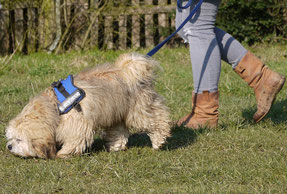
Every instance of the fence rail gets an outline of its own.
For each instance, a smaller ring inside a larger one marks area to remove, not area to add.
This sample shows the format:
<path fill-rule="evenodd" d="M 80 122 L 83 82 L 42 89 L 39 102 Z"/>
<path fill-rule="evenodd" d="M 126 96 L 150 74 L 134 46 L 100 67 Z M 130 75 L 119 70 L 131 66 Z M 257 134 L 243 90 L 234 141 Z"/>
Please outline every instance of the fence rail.
<path fill-rule="evenodd" d="M 74 49 L 81 49 L 94 47 L 110 49 L 120 49 L 144 47 L 149 47 L 157 44 L 174 30 L 175 5 L 175 0 L 126 0 L 111 1 L 83 0 L 74 1 L 66 0 L 61 0 L 60 23 L 60 39 L 57 44 L 55 51 Z M 35 6 L 4 8 L 0 9 L 0 54 L 4 55 L 12 53 L 19 50 L 25 54 L 42 50 L 48 49 L 57 37 L 57 31 L 59 28 L 56 21 L 55 6 L 53 3 L 50 8 L 46 8 Z"/>

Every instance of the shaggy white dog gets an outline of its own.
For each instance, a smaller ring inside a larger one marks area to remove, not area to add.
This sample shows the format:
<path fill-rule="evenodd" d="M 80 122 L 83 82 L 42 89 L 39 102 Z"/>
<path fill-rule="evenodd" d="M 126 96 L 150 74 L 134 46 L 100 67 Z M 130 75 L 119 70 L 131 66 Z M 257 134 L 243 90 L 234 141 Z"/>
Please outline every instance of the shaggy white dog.
<path fill-rule="evenodd" d="M 91 146 L 94 140 L 94 132 L 100 129 L 104 130 L 108 151 L 116 151 L 126 149 L 126 145 L 130 134 L 129 129 L 130 128 L 146 132 L 150 138 L 154 149 L 158 149 L 170 135 L 169 116 L 168 108 L 164 105 L 163 98 L 158 95 L 153 89 L 154 73 L 155 67 L 158 66 L 156 62 L 144 56 L 137 54 L 126 54 L 119 57 L 114 65 L 106 64 L 80 73 L 74 77 L 74 82 L 77 87 L 81 88 L 85 91 L 86 96 L 80 103 L 81 111 L 76 110 L 75 108 L 66 114 L 60 115 L 57 106 L 58 101 L 51 86 L 44 91 L 44 92 L 30 100 L 19 115 L 10 121 L 6 130 L 7 148 L 15 155 L 23 157 L 58 158 L 64 158 L 74 155 L 82 154 L 85 150 Z"/>

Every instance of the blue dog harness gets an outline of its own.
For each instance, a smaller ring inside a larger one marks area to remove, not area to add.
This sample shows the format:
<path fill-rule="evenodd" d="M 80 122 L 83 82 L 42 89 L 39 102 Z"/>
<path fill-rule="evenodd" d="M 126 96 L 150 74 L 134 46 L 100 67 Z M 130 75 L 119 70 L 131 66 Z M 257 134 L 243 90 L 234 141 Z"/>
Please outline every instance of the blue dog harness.
<path fill-rule="evenodd" d="M 60 114 L 64 114 L 68 113 L 74 106 L 78 111 L 81 111 L 81 108 L 79 102 L 85 97 L 85 93 L 83 89 L 76 87 L 73 82 L 73 77 L 74 76 L 70 75 L 64 80 L 60 79 L 59 81 L 52 83 L 52 86 L 54 90 L 54 92 L 59 102 L 58 107 Z"/>

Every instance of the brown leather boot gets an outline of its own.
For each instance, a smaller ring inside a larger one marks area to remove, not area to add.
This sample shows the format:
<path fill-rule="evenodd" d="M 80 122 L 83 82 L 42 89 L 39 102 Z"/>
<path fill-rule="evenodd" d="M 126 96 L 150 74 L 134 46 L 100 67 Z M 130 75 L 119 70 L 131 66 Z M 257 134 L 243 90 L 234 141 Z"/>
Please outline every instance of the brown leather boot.
<path fill-rule="evenodd" d="M 207 91 L 202 92 L 204 93 L 193 93 L 192 96 L 192 104 L 193 108 L 191 113 L 182 118 L 177 122 L 177 126 L 179 126 L 183 125 L 189 128 L 197 129 L 201 127 L 216 128 L 218 124 L 218 118 L 219 114 L 218 110 L 219 106 L 219 92 L 215 92 L 211 93 Z"/>
<path fill-rule="evenodd" d="M 243 80 L 247 82 L 249 86 L 253 88 L 255 93 L 257 104 L 257 110 L 253 117 L 253 118 L 256 123 L 262 120 L 267 113 L 268 113 L 277 94 L 282 88 L 285 82 L 285 77 L 282 75 L 269 69 L 267 66 L 262 63 L 263 62 L 251 53 L 249 51 L 241 60 L 234 70 Z"/>

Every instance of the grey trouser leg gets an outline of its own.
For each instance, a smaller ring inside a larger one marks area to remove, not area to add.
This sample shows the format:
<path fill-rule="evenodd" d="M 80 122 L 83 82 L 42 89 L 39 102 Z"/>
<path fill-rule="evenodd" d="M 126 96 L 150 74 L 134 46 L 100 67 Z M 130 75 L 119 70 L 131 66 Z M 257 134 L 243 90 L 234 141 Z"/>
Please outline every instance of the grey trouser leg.
<path fill-rule="evenodd" d="M 241 43 L 240 43 L 233 37 L 229 34 L 222 30 L 216 27 L 215 30 L 216 37 L 218 42 L 221 54 L 221 59 L 225 61 L 227 63 L 233 66 L 231 67 L 234 69 L 240 61 L 246 54 L 248 51 L 243 47 Z"/>
<path fill-rule="evenodd" d="M 194 92 L 199 93 L 203 91 L 208 91 L 213 92 L 218 90 L 218 85 L 221 69 L 221 59 L 232 65 L 234 68 L 247 51 L 242 45 L 231 36 L 223 31 L 215 27 L 215 22 L 218 9 L 221 1 L 219 0 L 205 0 L 200 9 L 190 21 L 184 27 L 178 34 L 190 45 L 190 53 L 193 72 Z M 178 27 L 190 13 L 191 11 L 198 2 L 198 0 L 193 0 L 193 5 L 188 9 L 182 10 L 177 8 L 176 17 L 176 26 Z M 183 0 L 183 5 L 187 3 L 187 0 Z"/>

